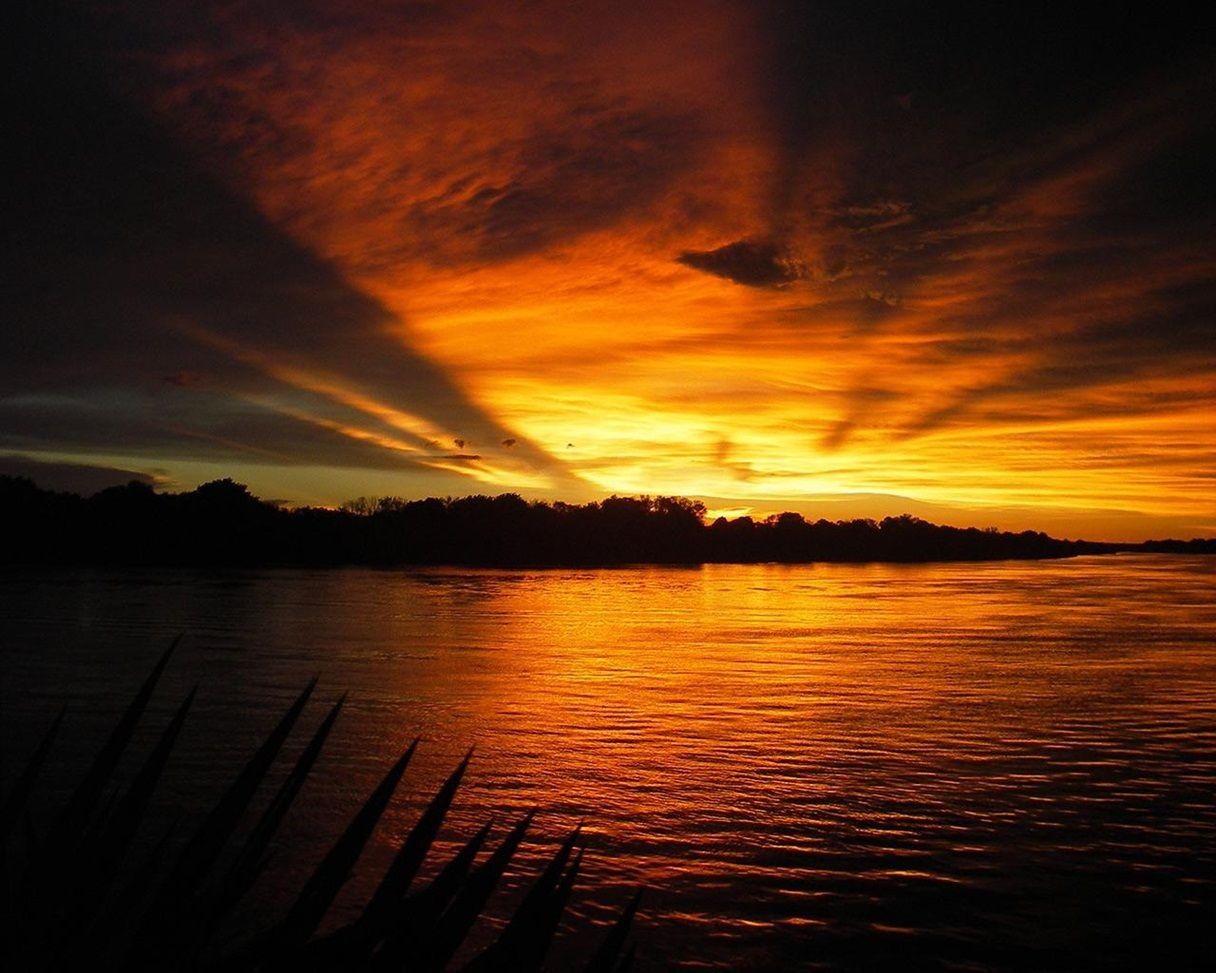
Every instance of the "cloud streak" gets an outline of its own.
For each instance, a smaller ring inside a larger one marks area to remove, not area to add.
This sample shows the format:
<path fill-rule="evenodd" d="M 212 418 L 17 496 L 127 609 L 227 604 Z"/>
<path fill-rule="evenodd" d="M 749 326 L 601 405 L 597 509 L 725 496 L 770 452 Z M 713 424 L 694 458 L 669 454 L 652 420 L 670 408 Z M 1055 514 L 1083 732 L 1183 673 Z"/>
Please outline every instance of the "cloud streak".
<path fill-rule="evenodd" d="M 805 269 L 782 248 L 771 241 L 740 240 L 708 251 L 684 251 L 677 259 L 680 264 L 747 286 L 756 287 L 784 287 L 805 276 Z"/>
<path fill-rule="evenodd" d="M 15 328 L 3 337 L 4 448 L 27 451 L 104 450 L 107 444 L 148 457 L 402 471 L 402 492 L 454 492 L 485 484 L 580 500 L 594 492 L 691 493 L 740 507 L 879 494 L 965 508 L 1040 509 L 1050 518 L 1106 509 L 1120 532 L 1137 516 L 1216 523 L 1210 492 L 1216 364 L 1207 166 L 1216 130 L 1210 50 L 1176 31 L 1107 10 L 1098 22 L 1051 6 L 906 12 L 900 5 L 618 4 L 406 4 L 344 0 L 339 5 L 117 4 L 98 8 L 62 65 L 26 64 L 31 112 Z"/>

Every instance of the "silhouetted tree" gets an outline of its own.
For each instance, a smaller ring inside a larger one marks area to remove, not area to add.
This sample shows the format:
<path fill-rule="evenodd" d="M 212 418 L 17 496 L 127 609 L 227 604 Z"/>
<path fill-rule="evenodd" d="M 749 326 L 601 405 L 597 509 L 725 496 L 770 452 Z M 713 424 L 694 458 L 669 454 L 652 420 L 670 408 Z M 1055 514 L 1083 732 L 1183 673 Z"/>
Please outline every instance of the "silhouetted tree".
<path fill-rule="evenodd" d="M 360 497 L 337 508 L 284 509 L 254 497 L 246 486 L 224 478 L 178 494 L 158 493 L 141 481 L 113 487 L 88 498 L 43 490 L 25 478 L 0 477 L 0 525 L 5 541 L 0 557 L 5 563 L 403 565 L 407 564 L 528 565 L 613 565 L 647 563 L 981 560 L 1054 557 L 1125 550 L 1216 554 L 1216 540 L 1162 541 L 1123 545 L 1057 540 L 1035 530 L 1015 533 L 935 525 L 913 516 L 808 523 L 799 513 L 785 512 L 758 523 L 748 516 L 706 524 L 704 504 L 680 497 L 613 497 L 585 504 L 530 502 L 515 494 L 417 500 Z"/>

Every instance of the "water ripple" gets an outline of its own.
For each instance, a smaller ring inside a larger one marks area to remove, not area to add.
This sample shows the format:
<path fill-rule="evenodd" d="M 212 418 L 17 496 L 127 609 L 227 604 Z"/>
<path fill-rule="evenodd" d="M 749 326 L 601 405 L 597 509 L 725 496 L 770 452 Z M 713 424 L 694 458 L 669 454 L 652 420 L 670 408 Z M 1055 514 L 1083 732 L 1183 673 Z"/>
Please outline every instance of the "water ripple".
<path fill-rule="evenodd" d="M 493 810 L 510 817 L 538 805 L 537 834 L 502 894 L 509 900 L 561 830 L 584 818 L 590 847 L 570 929 L 554 947 L 555 969 L 586 948 L 586 922 L 603 926 L 638 882 L 650 889 L 639 922 L 639 969 L 949 969 L 953 970 L 1201 968 L 1214 950 L 1216 865 L 1216 574 L 1210 560 L 1134 556 L 1033 564 L 925 566 L 712 566 L 700 570 L 320 572 L 64 572 L 0 577 L 0 628 L 5 774 L 66 696 L 74 719 L 63 746 L 83 760 L 162 640 L 181 630 L 190 634 L 155 715 L 196 681 L 203 687 L 165 795 L 172 812 L 191 809 L 235 769 L 273 714 L 316 671 L 323 673 L 321 701 L 349 689 L 352 698 L 284 839 L 283 866 L 259 901 L 272 911 L 398 749 L 416 734 L 424 736 L 406 798 L 388 814 L 372 856 L 384 861 L 428 794 L 473 742 L 478 755 L 441 847 L 449 848 Z"/>

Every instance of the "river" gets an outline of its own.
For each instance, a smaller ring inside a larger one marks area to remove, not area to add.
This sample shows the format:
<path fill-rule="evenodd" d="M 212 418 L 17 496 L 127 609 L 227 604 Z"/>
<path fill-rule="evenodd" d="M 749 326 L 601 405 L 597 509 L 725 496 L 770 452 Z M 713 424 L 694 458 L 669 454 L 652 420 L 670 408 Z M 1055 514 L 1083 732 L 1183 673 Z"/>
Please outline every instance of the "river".
<path fill-rule="evenodd" d="M 364 896 L 419 807 L 470 746 L 477 748 L 443 845 L 465 836 L 494 812 L 502 829 L 529 807 L 541 809 L 503 903 L 572 824 L 584 821 L 589 846 L 570 912 L 551 957 L 555 969 L 571 963 L 638 884 L 647 890 L 636 925 L 637 969 L 1109 969 L 1198 966 L 1216 940 L 1216 559 L 1125 555 L 1042 562 L 901 566 L 867 565 L 644 567 L 613 570 L 9 571 L 0 577 L 4 784 L 62 703 L 70 708 L 43 800 L 79 769 L 170 637 L 185 634 L 151 709 L 144 743 L 193 684 L 200 692 L 161 795 L 162 813 L 191 815 L 229 779 L 289 701 L 316 672 L 322 680 L 303 722 L 309 728 L 341 692 L 349 702 L 284 834 L 279 857 L 250 907 L 251 922 L 278 909 L 390 762 L 417 735 L 419 752 L 334 920 Z"/>

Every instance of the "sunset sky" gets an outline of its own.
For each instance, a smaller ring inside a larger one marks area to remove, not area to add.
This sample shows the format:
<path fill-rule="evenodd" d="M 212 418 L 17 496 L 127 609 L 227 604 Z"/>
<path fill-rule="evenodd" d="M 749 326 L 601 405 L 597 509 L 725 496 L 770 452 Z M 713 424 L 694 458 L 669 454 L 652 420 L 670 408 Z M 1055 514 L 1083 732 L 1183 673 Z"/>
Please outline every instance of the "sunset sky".
<path fill-rule="evenodd" d="M 230 475 L 266 498 L 330 504 L 352 496 L 501 493 L 580 502 L 612 494 L 687 494 L 730 516 L 791 510 L 832 518 L 911 512 L 932 520 L 1112 539 L 1216 534 L 1216 193 L 1216 66 L 1210 31 L 1147 5 L 681 2 L 607 3 L 120 0 L 90 4 L 30 4 L 19 11 L 13 95 L 15 178 L 7 178 L 5 323 L 0 333 L 0 472 L 24 472 L 49 485 L 147 477 L 171 490 Z"/>

